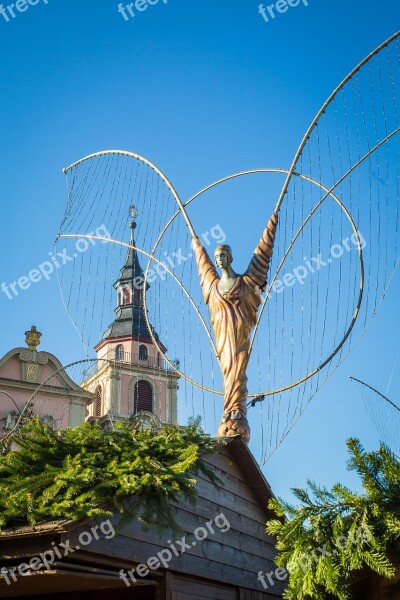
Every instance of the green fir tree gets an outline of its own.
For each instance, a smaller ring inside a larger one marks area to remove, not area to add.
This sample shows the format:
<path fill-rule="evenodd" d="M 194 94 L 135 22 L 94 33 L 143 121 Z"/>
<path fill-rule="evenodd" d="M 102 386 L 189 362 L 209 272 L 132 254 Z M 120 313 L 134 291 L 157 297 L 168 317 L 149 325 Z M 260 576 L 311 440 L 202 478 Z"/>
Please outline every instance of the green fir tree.
<path fill-rule="evenodd" d="M 350 454 L 348 468 L 357 472 L 361 479 L 364 491 L 360 495 L 337 483 L 331 490 L 320 487 L 309 481 L 307 489 L 293 489 L 294 493 L 301 505 L 295 506 L 280 499 L 270 500 L 270 508 L 274 510 L 278 518 L 268 522 L 267 531 L 277 537 L 278 556 L 276 560 L 278 566 L 287 568 L 288 574 L 288 586 L 283 597 L 293 600 L 323 600 L 329 596 L 343 600 L 350 598 L 350 585 L 355 571 L 368 567 L 376 573 L 389 579 L 394 576 L 396 559 L 400 550 L 400 461 L 385 445 L 375 452 L 366 452 L 358 440 L 352 439 L 347 442 Z"/>
<path fill-rule="evenodd" d="M 22 428 L 16 440 L 18 448 L 0 457 L 0 528 L 66 518 L 77 519 L 86 517 L 111 515 L 111 509 L 127 510 L 127 497 L 134 497 L 129 503 L 129 509 L 145 526 L 156 525 L 160 530 L 164 527 L 175 527 L 174 512 L 171 502 L 183 497 L 194 500 L 196 495 L 196 473 L 203 472 L 212 480 L 216 479 L 203 463 L 201 456 L 215 451 L 215 442 L 202 431 L 198 421 L 191 422 L 187 427 L 169 426 L 154 434 L 150 429 L 134 430 L 127 424 L 117 424 L 114 431 L 104 433 L 98 424 L 86 424 L 63 431 L 55 431 L 35 419 Z"/>

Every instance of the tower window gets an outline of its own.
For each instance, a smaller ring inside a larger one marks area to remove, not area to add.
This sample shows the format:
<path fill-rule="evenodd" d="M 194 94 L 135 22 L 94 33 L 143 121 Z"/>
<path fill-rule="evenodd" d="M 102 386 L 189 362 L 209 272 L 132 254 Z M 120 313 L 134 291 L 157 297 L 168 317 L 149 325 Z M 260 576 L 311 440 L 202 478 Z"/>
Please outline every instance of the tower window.
<path fill-rule="evenodd" d="M 144 411 L 153 412 L 153 391 L 151 385 L 147 381 L 141 380 L 135 384 L 134 393 L 134 413 L 136 414 L 137 412 Z"/>
<path fill-rule="evenodd" d="M 122 303 L 123 299 L 123 295 L 121 290 L 119 290 L 118 293 L 118 305 L 120 306 Z"/>
<path fill-rule="evenodd" d="M 124 346 L 121 344 L 120 344 L 116 346 L 115 351 L 115 360 L 118 361 L 124 361 Z"/>
<path fill-rule="evenodd" d="M 124 305 L 132 303 L 131 302 L 131 293 L 129 289 L 130 288 L 124 288 L 123 293 L 123 301 Z"/>
<path fill-rule="evenodd" d="M 100 385 L 96 388 L 95 395 L 94 417 L 98 417 L 102 416 L 102 389 Z"/>
<path fill-rule="evenodd" d="M 134 302 L 135 306 L 141 306 L 142 302 L 141 290 L 136 288 L 135 287 L 133 294 L 134 292 Z"/>
<path fill-rule="evenodd" d="M 147 361 L 148 359 L 148 350 L 146 346 L 142 344 L 142 345 L 139 346 L 139 360 L 143 361 Z"/>

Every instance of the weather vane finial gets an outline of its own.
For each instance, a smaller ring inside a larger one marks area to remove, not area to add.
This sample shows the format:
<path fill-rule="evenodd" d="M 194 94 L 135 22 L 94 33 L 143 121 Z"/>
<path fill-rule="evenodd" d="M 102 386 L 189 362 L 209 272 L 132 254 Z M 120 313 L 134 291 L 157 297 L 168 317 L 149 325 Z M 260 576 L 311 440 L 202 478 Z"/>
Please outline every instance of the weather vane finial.
<path fill-rule="evenodd" d="M 138 211 L 137 207 L 133 204 L 129 206 L 128 212 L 130 217 L 134 220 L 138 217 Z"/>
<path fill-rule="evenodd" d="M 131 230 L 131 241 L 133 244 L 133 232 L 136 228 L 137 224 L 136 223 L 136 217 L 137 219 L 139 213 L 137 207 L 133 204 L 129 206 L 128 213 L 131 218 L 131 220 L 129 224 L 129 226 Z"/>

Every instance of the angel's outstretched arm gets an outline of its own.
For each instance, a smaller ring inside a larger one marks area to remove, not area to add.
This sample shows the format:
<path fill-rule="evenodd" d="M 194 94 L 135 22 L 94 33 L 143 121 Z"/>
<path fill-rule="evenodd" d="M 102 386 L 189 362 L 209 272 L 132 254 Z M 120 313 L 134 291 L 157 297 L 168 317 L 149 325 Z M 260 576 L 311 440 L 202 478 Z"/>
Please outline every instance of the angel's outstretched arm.
<path fill-rule="evenodd" d="M 273 252 L 275 237 L 278 221 L 278 213 L 273 213 L 254 252 L 251 260 L 245 274 L 252 278 L 259 286 L 263 292 L 264 291 L 266 283 L 270 262 Z"/>
<path fill-rule="evenodd" d="M 214 281 L 219 278 L 219 276 L 214 265 L 202 243 L 198 237 L 192 237 L 192 246 L 195 253 L 202 291 L 205 302 L 208 304 L 211 287 Z"/>

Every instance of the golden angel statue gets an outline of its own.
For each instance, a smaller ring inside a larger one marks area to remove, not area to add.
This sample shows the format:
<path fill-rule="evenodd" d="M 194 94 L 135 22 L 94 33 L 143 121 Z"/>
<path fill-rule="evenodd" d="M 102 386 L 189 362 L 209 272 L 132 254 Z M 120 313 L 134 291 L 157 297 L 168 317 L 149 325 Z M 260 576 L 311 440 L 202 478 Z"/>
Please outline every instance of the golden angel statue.
<path fill-rule="evenodd" d="M 250 430 L 247 418 L 247 377 L 246 372 L 249 359 L 250 334 L 257 321 L 257 312 L 262 300 L 262 293 L 265 288 L 270 262 L 272 256 L 278 219 L 278 215 L 274 213 L 264 231 L 246 271 L 243 275 L 239 275 L 232 269 L 233 255 L 229 245 L 221 245 L 216 248 L 214 256 L 217 265 L 221 270 L 220 277 L 200 239 L 193 236 L 193 243 L 204 299 L 209 308 L 217 345 L 217 356 L 223 376 L 224 384 L 224 413 L 218 431 L 218 437 L 228 437 L 239 435 L 248 443 L 250 438 Z"/>

